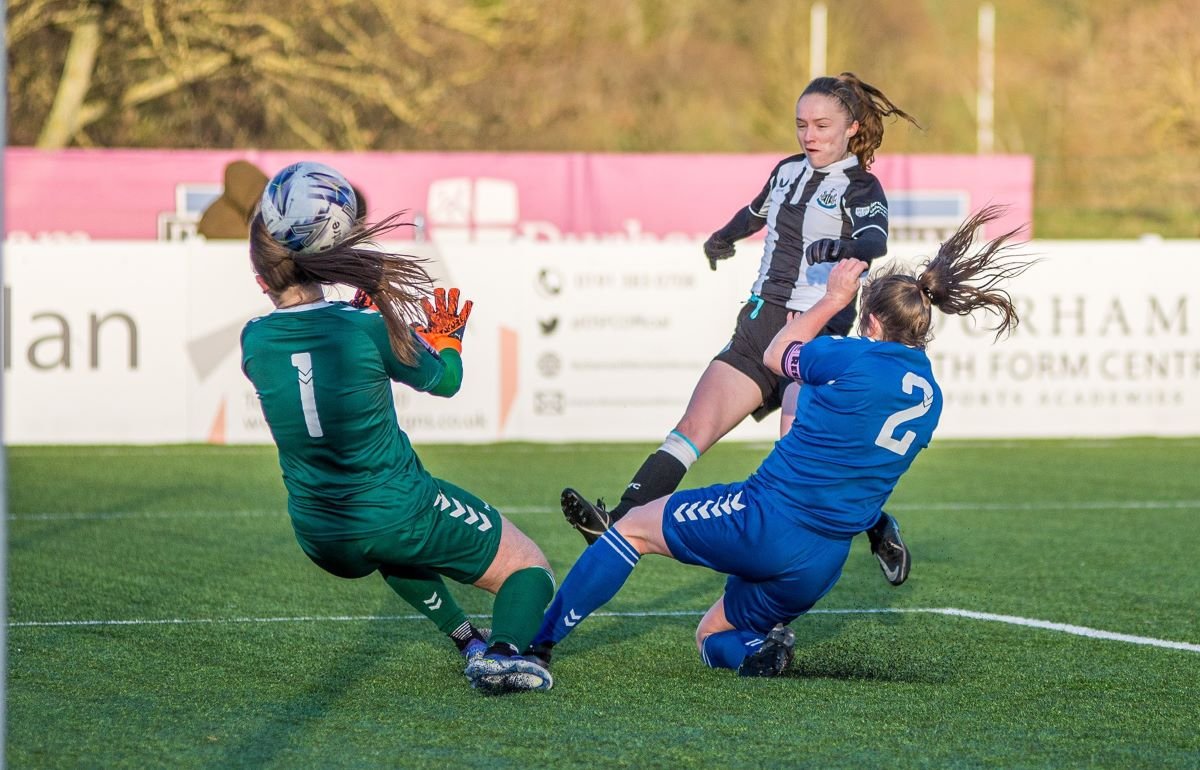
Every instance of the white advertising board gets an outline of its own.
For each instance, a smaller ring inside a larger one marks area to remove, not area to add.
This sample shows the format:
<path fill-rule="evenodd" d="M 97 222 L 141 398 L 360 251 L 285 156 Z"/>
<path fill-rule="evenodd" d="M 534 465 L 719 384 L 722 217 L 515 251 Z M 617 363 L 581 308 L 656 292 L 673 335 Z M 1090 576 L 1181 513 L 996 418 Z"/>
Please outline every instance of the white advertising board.
<path fill-rule="evenodd" d="M 183 374 L 186 367 L 187 295 L 179 287 L 187 286 L 187 250 L 178 246 L 81 248 L 68 246 L 50 248 L 9 246 L 5 249 L 4 300 L 5 439 L 11 443 L 174 442 L 187 437 L 188 392 Z"/>
<path fill-rule="evenodd" d="M 658 440 L 676 423 L 702 370 L 726 342 L 757 269 L 758 243 L 743 244 L 739 256 L 710 271 L 695 242 L 644 244 L 421 244 L 439 283 L 459 286 L 476 304 L 465 342 L 466 379 L 461 392 L 449 401 L 396 388 L 397 417 L 415 442 Z M 11 444 L 200 442 L 270 443 L 253 390 L 240 371 L 239 333 L 246 320 L 271 309 L 252 279 L 244 244 L 92 242 L 88 244 L 7 244 L 3 317 L 6 442 Z M 929 351 L 946 399 L 939 437 L 1093 437 L 1200 434 L 1200 242 L 1133 242 L 1032 242 L 1021 247 L 1043 260 L 1011 285 L 1022 323 L 1010 338 L 993 343 L 985 322 L 943 317 Z M 747 420 L 730 438 L 768 440 L 778 432 L 775 420 Z M 937 244 L 892 244 L 894 258 L 929 255 Z M 348 298 L 349 292 L 333 288 L 331 298 Z"/>
<path fill-rule="evenodd" d="M 946 399 L 939 437 L 1110 437 L 1140 435 L 1197 435 L 1200 429 L 1200 243 L 1148 242 L 1033 242 L 1023 249 L 1041 260 L 1010 285 L 1021 323 L 1009 338 L 992 343 L 994 319 L 982 314 L 973 319 L 940 315 L 929 353 Z"/>

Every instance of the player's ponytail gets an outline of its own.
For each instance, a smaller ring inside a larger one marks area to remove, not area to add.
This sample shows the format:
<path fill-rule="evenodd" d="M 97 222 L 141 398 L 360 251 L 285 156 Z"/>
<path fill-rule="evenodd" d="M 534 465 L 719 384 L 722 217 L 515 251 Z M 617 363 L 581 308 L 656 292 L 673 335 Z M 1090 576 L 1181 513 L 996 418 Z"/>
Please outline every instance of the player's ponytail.
<path fill-rule="evenodd" d="M 815 79 L 806 87 L 801 96 L 816 93 L 833 97 L 843 105 L 852 120 L 859 122 L 859 131 L 849 139 L 849 151 L 858 157 L 861 167 L 869 169 L 874 159 L 874 153 L 882 144 L 884 132 L 883 117 L 899 117 L 920 128 L 920 124 L 910 115 L 898 107 L 879 89 L 860 80 L 854 73 L 844 72 L 836 77 L 823 77 Z"/>
<path fill-rule="evenodd" d="M 409 324 L 425 322 L 421 300 L 432 295 L 433 280 L 427 272 L 422 258 L 378 250 L 376 240 L 409 223 L 399 221 L 404 212 L 398 212 L 373 225 L 356 225 L 342 240 L 325 250 L 313 253 L 301 253 L 288 249 L 270 235 L 260 213 L 252 220 L 250 236 L 252 265 L 273 292 L 280 293 L 291 286 L 307 283 L 342 284 L 361 289 L 370 295 L 385 321 L 392 350 L 401 361 L 410 364 L 416 361 L 416 344 Z"/>
<path fill-rule="evenodd" d="M 863 289 L 862 300 L 863 328 L 872 316 L 879 322 L 882 338 L 923 349 L 931 339 L 932 307 L 946 314 L 967 315 L 980 308 L 997 316 L 996 339 L 1014 329 L 1019 321 L 1012 299 L 1001 283 L 1024 272 L 1037 260 L 1024 260 L 1012 253 L 1011 239 L 1021 232 L 1022 227 L 1006 232 L 972 251 L 977 231 L 1004 213 L 1004 206 L 988 206 L 975 214 L 941 245 L 936 255 L 914 276 L 893 265 L 872 277 Z"/>

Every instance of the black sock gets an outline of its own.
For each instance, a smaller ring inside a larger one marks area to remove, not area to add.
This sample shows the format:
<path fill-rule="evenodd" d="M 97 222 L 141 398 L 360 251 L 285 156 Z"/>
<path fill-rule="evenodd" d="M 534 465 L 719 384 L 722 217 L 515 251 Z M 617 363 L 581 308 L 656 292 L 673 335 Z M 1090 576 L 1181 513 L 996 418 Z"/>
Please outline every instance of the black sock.
<path fill-rule="evenodd" d="M 466 621 L 448 635 L 460 651 L 464 650 L 469 643 L 474 639 L 483 639 L 482 635 L 477 628 L 473 626 L 470 621 Z"/>
<path fill-rule="evenodd" d="M 887 523 L 887 514 L 882 511 L 878 520 L 867 530 L 873 534 L 881 534 Z"/>
<path fill-rule="evenodd" d="M 681 483 L 687 469 L 678 459 L 664 451 L 659 450 L 649 456 L 638 470 L 622 495 L 620 502 L 610 513 L 614 521 L 619 519 L 634 507 L 645 504 L 658 498 L 673 493 Z"/>
<path fill-rule="evenodd" d="M 525 654 L 532 654 L 542 659 L 546 664 L 550 663 L 553 653 L 554 643 L 549 641 L 531 645 Z"/>
<path fill-rule="evenodd" d="M 514 645 L 504 642 L 496 642 L 487 647 L 486 654 L 498 654 L 506 656 L 515 656 L 519 654 L 519 650 Z"/>

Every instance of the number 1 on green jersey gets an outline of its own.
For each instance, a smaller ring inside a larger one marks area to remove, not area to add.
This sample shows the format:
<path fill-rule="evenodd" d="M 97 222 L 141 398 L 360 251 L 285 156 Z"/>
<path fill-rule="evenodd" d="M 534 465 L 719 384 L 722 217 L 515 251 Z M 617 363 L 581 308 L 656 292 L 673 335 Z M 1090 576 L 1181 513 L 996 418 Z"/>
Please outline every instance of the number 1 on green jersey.
<path fill-rule="evenodd" d="M 318 416 L 313 379 L 313 371 L 312 358 L 309 352 L 292 354 L 291 363 L 298 371 L 298 378 L 301 402 L 308 434 L 312 437 L 319 438 L 323 436 L 323 431 Z"/>

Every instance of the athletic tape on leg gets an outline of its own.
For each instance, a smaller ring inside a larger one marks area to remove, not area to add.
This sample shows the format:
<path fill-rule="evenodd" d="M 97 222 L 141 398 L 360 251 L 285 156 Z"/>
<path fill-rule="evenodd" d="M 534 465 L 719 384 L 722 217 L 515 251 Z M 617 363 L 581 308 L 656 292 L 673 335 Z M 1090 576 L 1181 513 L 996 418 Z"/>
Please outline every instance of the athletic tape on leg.
<path fill-rule="evenodd" d="M 675 458 L 687 469 L 699 458 L 700 452 L 693 442 L 680 432 L 672 430 L 659 449 Z"/>

